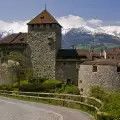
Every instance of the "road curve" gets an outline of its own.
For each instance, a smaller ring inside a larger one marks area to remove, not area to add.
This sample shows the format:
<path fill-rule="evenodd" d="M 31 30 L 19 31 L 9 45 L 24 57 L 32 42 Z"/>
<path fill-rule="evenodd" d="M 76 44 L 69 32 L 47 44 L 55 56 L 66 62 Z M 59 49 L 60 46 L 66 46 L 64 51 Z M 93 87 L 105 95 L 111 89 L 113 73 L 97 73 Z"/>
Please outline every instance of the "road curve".
<path fill-rule="evenodd" d="M 23 101 L 19 100 L 12 99 L 10 98 L 0 97 L 0 120 L 93 120 L 93 118 L 89 115 L 88 114 L 81 111 L 67 108 L 51 105 L 44 104 L 32 102 Z"/>

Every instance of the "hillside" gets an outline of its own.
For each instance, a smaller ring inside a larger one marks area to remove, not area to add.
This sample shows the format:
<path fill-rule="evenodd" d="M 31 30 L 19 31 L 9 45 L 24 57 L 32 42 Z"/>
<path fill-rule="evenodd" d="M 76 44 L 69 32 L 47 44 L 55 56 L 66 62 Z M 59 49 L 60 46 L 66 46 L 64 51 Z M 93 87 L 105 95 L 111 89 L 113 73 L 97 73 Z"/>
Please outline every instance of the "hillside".
<path fill-rule="evenodd" d="M 120 37 L 115 34 L 113 35 L 108 34 L 100 32 L 97 32 L 95 38 L 94 37 L 92 32 L 88 30 L 81 28 L 72 28 L 72 29 L 68 31 L 63 34 L 62 47 L 65 48 L 74 48 L 87 49 L 91 49 L 89 48 L 93 47 L 97 50 L 102 49 L 110 49 L 120 47 Z"/>

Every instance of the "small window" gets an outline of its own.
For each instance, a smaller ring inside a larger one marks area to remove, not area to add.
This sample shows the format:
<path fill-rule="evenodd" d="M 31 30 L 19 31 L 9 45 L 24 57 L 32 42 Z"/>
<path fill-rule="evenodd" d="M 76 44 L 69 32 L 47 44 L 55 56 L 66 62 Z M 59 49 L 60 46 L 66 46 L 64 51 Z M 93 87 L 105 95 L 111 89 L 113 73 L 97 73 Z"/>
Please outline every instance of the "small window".
<path fill-rule="evenodd" d="M 43 27 L 46 28 L 46 24 L 43 24 Z"/>
<path fill-rule="evenodd" d="M 114 57 L 111 58 L 114 59 Z"/>
<path fill-rule="evenodd" d="M 97 72 L 97 66 L 93 66 L 93 72 Z"/>
<path fill-rule="evenodd" d="M 35 29 L 34 28 L 34 25 L 30 25 L 29 28 L 31 30 Z"/>
<path fill-rule="evenodd" d="M 108 60 L 110 58 L 108 55 Z"/>
<path fill-rule="evenodd" d="M 40 28 L 43 28 L 43 25 L 40 25 Z"/>
<path fill-rule="evenodd" d="M 48 45 L 51 46 L 52 44 L 53 43 L 49 42 Z"/>
<path fill-rule="evenodd" d="M 7 55 L 10 55 L 10 52 L 7 52 Z"/>
<path fill-rule="evenodd" d="M 117 67 L 117 72 L 120 72 L 120 66 Z"/>
<path fill-rule="evenodd" d="M 24 38 L 21 38 L 20 41 L 24 41 Z"/>
<path fill-rule="evenodd" d="M 81 88 L 80 91 L 83 92 L 83 88 Z"/>
<path fill-rule="evenodd" d="M 53 28 L 57 25 L 54 24 L 52 24 L 52 28 Z"/>
<path fill-rule="evenodd" d="M 65 66 L 66 64 L 64 61 L 63 65 Z"/>
<path fill-rule="evenodd" d="M 37 27 L 40 27 L 40 24 L 37 24 Z"/>
<path fill-rule="evenodd" d="M 34 28 L 34 25 L 32 23 L 32 28 Z"/>
<path fill-rule="evenodd" d="M 52 24 L 49 24 L 50 28 L 52 28 Z"/>
<path fill-rule="evenodd" d="M 71 79 L 67 79 L 66 84 L 72 84 L 72 80 Z"/>
<path fill-rule="evenodd" d="M 54 39 L 52 37 L 48 37 L 48 40 L 51 41 Z"/>
<path fill-rule="evenodd" d="M 82 80 L 80 80 L 80 83 L 82 83 Z"/>
<path fill-rule="evenodd" d="M 44 16 L 42 16 L 39 18 L 44 19 Z"/>
<path fill-rule="evenodd" d="M 46 28 L 49 28 L 49 24 L 48 25 L 47 23 Z"/>
<path fill-rule="evenodd" d="M 48 38 L 49 41 L 48 44 L 49 45 L 51 50 L 54 50 L 55 48 L 55 43 L 53 39 L 54 38 Z"/>
<path fill-rule="evenodd" d="M 24 72 L 20 72 L 20 75 L 24 75 Z"/>

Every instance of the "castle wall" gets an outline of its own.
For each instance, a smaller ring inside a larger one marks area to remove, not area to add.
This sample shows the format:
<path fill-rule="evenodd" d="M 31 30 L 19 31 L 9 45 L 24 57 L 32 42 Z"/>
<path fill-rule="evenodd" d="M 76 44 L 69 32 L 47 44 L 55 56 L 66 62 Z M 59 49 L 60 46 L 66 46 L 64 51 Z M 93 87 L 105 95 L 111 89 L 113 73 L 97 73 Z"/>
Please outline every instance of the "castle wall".
<path fill-rule="evenodd" d="M 55 79 L 55 56 L 56 52 L 54 48 L 52 50 L 51 47 L 49 44 L 50 40 L 49 42 L 48 38 L 52 38 L 55 42 L 56 40 L 56 33 L 54 32 L 43 32 L 29 31 L 27 37 L 27 41 L 30 47 L 31 51 L 31 57 L 32 65 L 34 73 L 34 75 L 42 78 L 53 79 Z"/>
<path fill-rule="evenodd" d="M 5 84 L 11 84 L 15 82 L 16 80 L 15 72 L 14 74 L 12 68 L 11 69 L 7 63 L 3 63 L 1 64 L 0 65 L 0 85 Z"/>
<path fill-rule="evenodd" d="M 83 94 L 88 94 L 89 90 L 89 87 L 92 85 L 99 85 L 104 87 L 108 90 L 111 90 L 115 88 L 119 88 L 120 86 L 120 73 L 118 72 L 117 71 L 117 66 L 107 65 L 97 65 L 97 72 L 93 72 L 93 66 L 91 65 L 80 65 L 79 70 L 78 85 L 78 86 L 80 90 L 83 89 Z"/>
<path fill-rule="evenodd" d="M 61 80 L 65 82 L 66 83 L 68 79 L 70 79 L 72 83 L 76 84 L 77 86 L 78 76 L 78 69 L 76 69 L 76 62 L 60 62 L 60 61 L 56 63 L 56 78 L 57 80 Z"/>

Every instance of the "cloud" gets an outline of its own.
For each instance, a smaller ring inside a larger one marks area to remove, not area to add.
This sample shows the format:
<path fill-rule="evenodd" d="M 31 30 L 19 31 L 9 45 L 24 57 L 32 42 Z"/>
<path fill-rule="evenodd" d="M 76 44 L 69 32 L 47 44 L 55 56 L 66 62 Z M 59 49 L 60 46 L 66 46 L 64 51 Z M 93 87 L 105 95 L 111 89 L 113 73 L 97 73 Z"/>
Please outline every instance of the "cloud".
<path fill-rule="evenodd" d="M 120 26 L 104 26 L 99 28 L 104 29 L 102 30 L 110 32 L 117 31 L 115 32 L 120 33 Z"/>
<path fill-rule="evenodd" d="M 113 35 L 120 36 L 120 26 L 102 26 L 104 27 L 99 27 L 99 30 L 100 28 L 103 32 L 104 33 L 105 33 Z"/>
<path fill-rule="evenodd" d="M 119 21 L 114 21 L 108 22 L 108 23 L 112 24 L 108 26 L 107 21 L 105 21 L 97 19 L 92 19 L 86 20 L 79 16 L 69 15 L 68 16 L 64 16 L 62 17 L 56 18 L 58 22 L 62 25 L 64 29 L 75 28 L 83 27 L 88 30 L 94 32 L 92 31 L 98 30 L 96 31 L 100 31 L 110 34 L 108 33 L 112 34 L 114 33 L 119 34 L 120 32 L 120 25 Z M 23 21 L 13 21 L 9 22 L 11 21 L 6 21 L 0 20 L 0 33 L 6 31 L 13 30 L 14 33 L 23 32 L 27 32 L 27 27 L 26 22 L 27 24 L 29 20 Z M 118 24 L 116 25 L 112 25 L 115 24 L 117 22 Z"/>
<path fill-rule="evenodd" d="M 62 25 L 64 29 L 73 28 L 77 28 L 85 26 L 87 24 L 85 20 L 79 16 L 69 15 L 68 16 L 64 16 L 59 18 L 57 18 L 57 21 Z"/>
<path fill-rule="evenodd" d="M 27 25 L 25 24 L 29 21 L 15 21 L 9 22 L 1 20 L 0 21 L 0 32 L 4 32 L 7 31 L 7 32 L 11 30 L 16 33 L 21 32 L 19 31 L 23 32 L 27 32 Z"/>
<path fill-rule="evenodd" d="M 103 22 L 102 20 L 96 19 L 90 19 L 92 20 L 87 20 L 87 23 L 95 26 L 101 26 Z"/>

